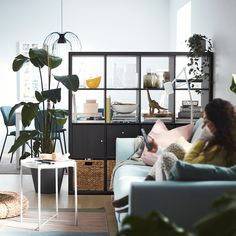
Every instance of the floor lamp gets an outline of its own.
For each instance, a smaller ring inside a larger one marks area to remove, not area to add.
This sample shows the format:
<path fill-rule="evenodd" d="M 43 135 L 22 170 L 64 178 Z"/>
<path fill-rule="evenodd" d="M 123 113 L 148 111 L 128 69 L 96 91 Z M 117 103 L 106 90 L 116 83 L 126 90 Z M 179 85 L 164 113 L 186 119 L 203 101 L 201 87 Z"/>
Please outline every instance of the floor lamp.
<path fill-rule="evenodd" d="M 183 68 L 173 81 L 169 81 L 164 83 L 164 88 L 167 94 L 169 95 L 174 93 L 173 86 L 173 84 L 183 72 L 184 74 L 184 75 L 186 82 L 188 90 L 190 101 L 191 102 L 190 109 L 190 123 L 193 123 L 193 102 L 191 93 L 190 88 L 189 80 L 188 80 L 186 71 L 186 67 L 183 67 Z"/>

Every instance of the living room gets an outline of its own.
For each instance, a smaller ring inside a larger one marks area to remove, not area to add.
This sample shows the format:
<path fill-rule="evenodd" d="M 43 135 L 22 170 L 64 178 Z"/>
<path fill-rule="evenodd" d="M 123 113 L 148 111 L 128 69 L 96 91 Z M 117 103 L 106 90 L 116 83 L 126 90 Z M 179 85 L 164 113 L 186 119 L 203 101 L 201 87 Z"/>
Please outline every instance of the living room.
<path fill-rule="evenodd" d="M 82 45 L 82 52 L 169 52 L 188 51 L 185 41 L 189 36 L 195 33 L 205 35 L 213 41 L 214 54 L 213 75 L 213 96 L 225 99 L 235 105 L 235 94 L 230 91 L 231 76 L 235 71 L 235 56 L 233 52 L 236 48 L 234 40 L 235 33 L 234 28 L 236 18 L 234 11 L 236 4 L 234 0 L 225 1 L 221 0 L 211 0 L 207 1 L 199 0 L 128 0 L 114 1 L 104 0 L 100 1 L 92 0 L 85 1 L 79 0 L 63 0 L 63 31 L 71 31 L 79 37 Z M 19 53 L 21 43 L 37 44 L 41 47 L 46 36 L 52 32 L 61 30 L 61 0 L 47 0 L 33 1 L 27 0 L 19 1 L 9 0 L 1 2 L 1 19 L 0 23 L 3 37 L 0 57 L 1 73 L 1 106 L 9 105 L 11 106 L 20 101 L 21 93 L 20 89 L 22 85 L 19 79 L 19 75 L 12 70 L 12 62 Z M 0 120 L 0 143 L 3 143 L 5 135 L 5 126 L 3 120 Z M 10 154 L 6 154 L 11 145 L 10 141 L 6 144 L 5 153 L 1 161 L 10 159 Z M 65 95 L 61 103 L 63 107 L 67 107 L 68 99 Z M 63 74 L 68 74 L 68 65 L 63 68 Z M 103 195 L 91 195 L 99 199 Z M 111 202 L 109 195 L 104 198 L 109 198 Z"/>

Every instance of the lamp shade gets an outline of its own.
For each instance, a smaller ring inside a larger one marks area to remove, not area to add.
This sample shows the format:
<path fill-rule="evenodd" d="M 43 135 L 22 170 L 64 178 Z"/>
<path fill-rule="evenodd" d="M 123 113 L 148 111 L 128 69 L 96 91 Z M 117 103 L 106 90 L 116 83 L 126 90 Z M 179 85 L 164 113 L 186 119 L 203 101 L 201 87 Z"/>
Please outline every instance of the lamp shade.
<path fill-rule="evenodd" d="M 43 44 L 44 48 L 47 48 L 49 52 L 55 55 L 60 55 L 60 51 L 81 51 L 82 47 L 81 43 L 77 35 L 72 32 L 66 31 L 68 32 L 63 33 L 55 32 L 50 33 L 45 39 Z"/>

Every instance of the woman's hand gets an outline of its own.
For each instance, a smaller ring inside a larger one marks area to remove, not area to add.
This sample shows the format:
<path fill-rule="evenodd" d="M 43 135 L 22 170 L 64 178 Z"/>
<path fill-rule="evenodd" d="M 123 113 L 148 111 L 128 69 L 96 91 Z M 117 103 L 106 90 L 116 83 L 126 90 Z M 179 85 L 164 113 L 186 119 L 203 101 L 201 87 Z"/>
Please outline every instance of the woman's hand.
<path fill-rule="evenodd" d="M 149 152 L 156 153 L 158 149 L 158 145 L 155 140 L 154 138 L 149 135 L 148 136 L 148 140 L 152 148 Z"/>

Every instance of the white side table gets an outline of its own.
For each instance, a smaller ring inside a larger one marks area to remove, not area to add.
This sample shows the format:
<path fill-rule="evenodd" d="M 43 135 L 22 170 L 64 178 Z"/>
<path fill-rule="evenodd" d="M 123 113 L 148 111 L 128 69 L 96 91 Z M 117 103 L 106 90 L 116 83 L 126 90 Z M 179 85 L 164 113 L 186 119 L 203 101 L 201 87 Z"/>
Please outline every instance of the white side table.
<path fill-rule="evenodd" d="M 41 226 L 42 226 L 55 217 L 58 216 L 58 169 L 60 168 L 64 168 L 73 167 L 74 173 L 74 181 L 75 189 L 74 193 L 75 205 L 75 225 L 78 225 L 78 221 L 77 202 L 77 172 L 76 161 L 74 160 L 69 159 L 57 161 L 53 162 L 53 164 L 47 164 L 38 162 L 39 158 L 30 158 L 21 161 L 20 176 L 20 191 L 21 199 L 20 203 L 21 207 L 20 218 L 22 224 L 23 220 L 23 176 L 22 171 L 23 167 L 29 168 L 33 168 L 38 170 L 38 229 L 39 231 Z M 55 179 L 56 199 L 56 214 L 49 218 L 48 220 L 41 224 L 41 170 L 44 169 L 55 169 Z"/>

